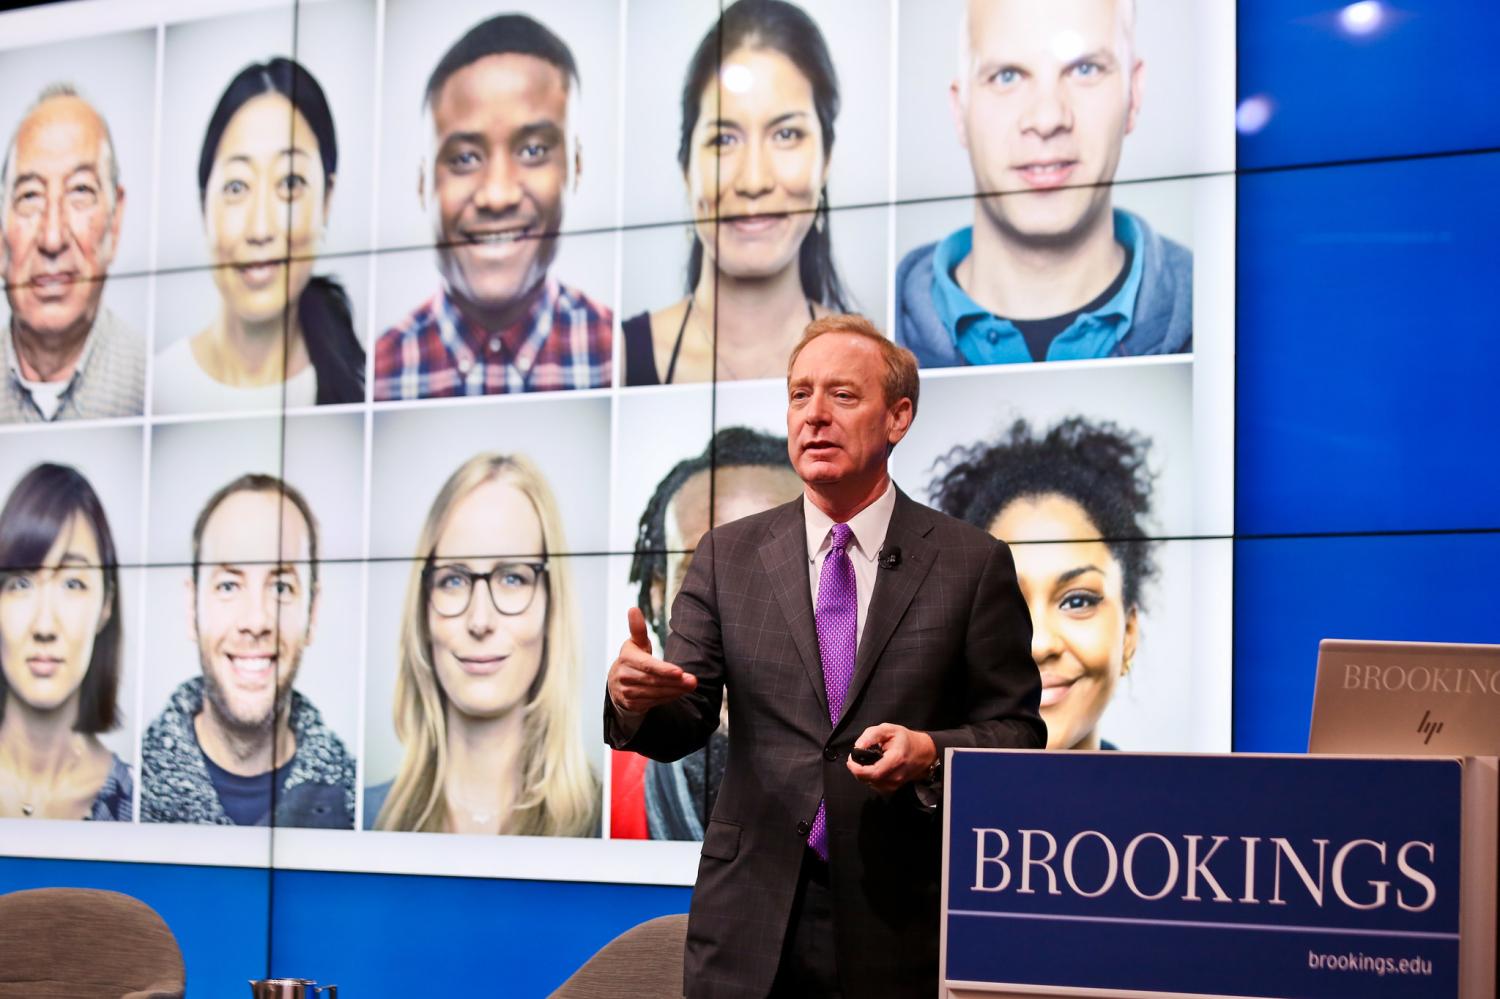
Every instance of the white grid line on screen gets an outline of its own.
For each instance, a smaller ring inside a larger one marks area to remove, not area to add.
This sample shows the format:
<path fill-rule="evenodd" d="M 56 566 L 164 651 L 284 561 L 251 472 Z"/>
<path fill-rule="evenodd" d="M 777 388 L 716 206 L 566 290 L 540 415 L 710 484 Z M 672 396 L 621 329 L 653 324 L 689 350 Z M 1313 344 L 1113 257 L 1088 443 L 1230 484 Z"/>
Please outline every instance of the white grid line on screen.
<path fill-rule="evenodd" d="M 138 527 L 142 567 L 138 572 L 140 587 L 136 623 L 137 668 L 135 677 L 133 758 L 136 790 L 132 804 L 132 823 L 140 823 L 144 793 L 140 763 L 147 720 L 145 713 L 145 675 L 148 663 L 147 628 L 148 595 L 152 572 L 149 546 L 150 502 L 150 476 L 153 438 L 150 419 L 155 379 L 155 355 L 152 349 L 156 319 L 159 224 L 160 176 L 165 24 L 159 22 L 155 27 L 155 56 L 153 70 L 153 94 L 151 176 L 149 184 L 151 211 L 148 230 L 146 327 L 141 334 L 145 339 L 145 384 L 140 422 L 142 439 L 141 492 L 141 512 Z"/>
<path fill-rule="evenodd" d="M 372 87 L 372 111 L 374 118 L 372 125 L 370 159 L 371 166 L 369 228 L 366 255 L 367 282 L 366 297 L 366 317 L 368 332 L 365 360 L 365 404 L 369 403 L 373 397 L 375 345 L 381 331 L 377 319 L 378 254 L 374 251 L 379 244 L 380 193 L 382 176 L 380 151 L 384 138 L 384 88 L 381 84 L 384 78 L 385 65 L 384 54 L 386 15 L 386 0 L 376 0 L 375 48 Z M 366 500 L 366 518 L 369 511 Z"/>
<path fill-rule="evenodd" d="M 62 423 L 41 424 L 23 423 L 0 424 L 0 437 L 9 434 L 24 436 L 62 432 L 85 429 L 92 430 L 116 427 L 141 426 L 143 421 L 141 416 L 116 417 L 69 421 Z M 0 331 L 3 331 L 4 322 L 0 319 Z"/>
<path fill-rule="evenodd" d="M 888 91 L 890 122 L 888 145 L 888 165 L 886 219 L 886 252 L 885 275 L 893 275 L 896 270 L 897 183 L 899 120 L 899 99 L 900 0 L 892 0 L 890 5 Z M 885 314 L 889 328 L 888 335 L 893 336 L 897 317 L 895 309 L 896 291 L 894 280 L 886 280 L 885 285 Z"/>
<path fill-rule="evenodd" d="M 162 109 L 164 82 L 164 54 L 165 24 L 156 24 L 155 31 L 154 96 L 152 122 L 152 144 L 150 190 L 150 203 L 152 210 L 149 221 L 147 255 L 148 276 L 146 327 L 142 334 L 146 341 L 145 356 L 145 390 L 143 400 L 143 417 L 148 419 L 152 411 L 155 382 L 155 353 L 153 349 L 156 318 L 157 282 L 156 273 L 159 262 L 158 246 L 160 227 L 160 197 Z"/>
<path fill-rule="evenodd" d="M 625 171 L 621 162 L 616 170 L 614 218 L 615 224 L 613 273 L 614 279 L 613 298 L 614 306 L 612 357 L 613 384 L 611 390 L 610 429 L 610 477 L 606 524 L 609 529 L 614 523 L 619 500 L 619 436 L 620 390 L 625 378 L 624 351 L 621 304 L 623 289 Z M 615 131 L 616 149 L 624 150 L 626 138 L 626 89 L 629 23 L 628 0 L 619 0 L 619 17 L 616 92 L 617 117 Z M 606 745 L 601 758 L 600 787 L 600 839 L 612 839 L 612 748 Z M 611 662 L 610 630 L 607 625 L 602 631 L 601 662 Z M 607 607 L 615 555 L 606 555 L 606 623 L 609 619 Z M 580 690 L 580 705 L 587 718 L 587 699 Z M 590 675 L 586 668 L 582 675 Z"/>
<path fill-rule="evenodd" d="M 360 550 L 360 576 L 361 598 L 356 720 L 354 833 L 362 832 L 368 769 L 367 732 L 369 724 L 367 690 L 370 622 L 369 618 L 372 517 L 372 485 L 374 413 L 369 404 L 374 380 L 374 345 L 379 333 L 376 318 L 377 256 L 372 252 L 366 256 L 367 281 L 366 298 L 369 335 L 365 359 L 366 365 L 365 400 L 361 407 L 363 424 L 362 515 Z M 387 0 L 375 0 L 376 19 L 374 39 L 373 116 L 371 147 L 370 219 L 368 247 L 377 246 L 380 202 L 381 158 L 378 153 L 383 141 L 383 106 L 384 50 Z"/>
<path fill-rule="evenodd" d="M 141 774 L 138 762 L 141 758 L 145 722 L 144 715 L 144 677 L 146 657 L 145 623 L 147 616 L 147 598 L 151 570 L 145 566 L 130 570 L 137 575 L 137 589 L 140 595 L 134 617 L 134 640 L 136 669 L 134 678 L 133 714 L 134 734 L 131 763 L 135 763 L 135 782 L 137 789 L 131 804 L 131 823 L 139 823 L 143 795 L 139 791 Z M 140 530 L 144 539 L 146 518 L 143 509 Z"/>

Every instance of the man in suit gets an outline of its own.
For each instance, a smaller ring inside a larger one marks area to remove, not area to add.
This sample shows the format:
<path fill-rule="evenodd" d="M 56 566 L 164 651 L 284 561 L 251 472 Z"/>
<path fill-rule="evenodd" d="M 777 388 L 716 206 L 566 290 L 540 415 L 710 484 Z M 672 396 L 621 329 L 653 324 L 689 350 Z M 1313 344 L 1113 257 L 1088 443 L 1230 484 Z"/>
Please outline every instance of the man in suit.
<path fill-rule="evenodd" d="M 654 658 L 639 609 L 629 610 L 631 636 L 609 670 L 604 732 L 611 745 L 662 760 L 677 759 L 702 746 L 716 727 L 727 688 L 732 739 L 723 783 L 705 835 L 687 936 L 684 989 L 689 997 L 835 996 L 931 996 L 937 988 L 941 765 L 947 747 L 1042 747 L 1039 674 L 1029 655 L 1030 623 L 1007 546 L 979 530 L 916 503 L 893 487 L 887 457 L 909 428 L 918 404 L 916 359 L 859 317 L 835 315 L 812 322 L 789 360 L 787 421 L 789 457 L 805 488 L 801 499 L 714 529 L 700 542 L 674 607 L 664 660 Z M 854 762 L 849 751 L 879 746 L 882 756 L 869 766 Z"/>

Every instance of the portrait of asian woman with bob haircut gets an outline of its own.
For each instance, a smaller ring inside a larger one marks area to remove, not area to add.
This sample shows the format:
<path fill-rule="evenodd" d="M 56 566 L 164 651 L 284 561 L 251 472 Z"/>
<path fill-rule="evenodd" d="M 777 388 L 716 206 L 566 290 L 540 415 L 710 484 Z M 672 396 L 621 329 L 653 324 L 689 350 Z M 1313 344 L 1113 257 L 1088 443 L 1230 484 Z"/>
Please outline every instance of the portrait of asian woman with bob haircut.
<path fill-rule="evenodd" d="M 1020 587 L 1030 609 L 1033 627 L 1032 653 L 1043 679 L 1041 713 L 1048 730 L 1047 749 L 1114 749 L 1099 733 L 1100 722 L 1122 678 L 1130 674 L 1139 642 L 1143 590 L 1157 572 L 1145 525 L 1151 511 L 1152 474 L 1146 467 L 1150 441 L 1108 422 L 1070 416 L 1039 435 L 1022 419 L 997 440 L 956 448 L 938 463 L 944 470 L 928 490 L 934 507 L 985 529 L 1011 546 Z"/>
<path fill-rule="evenodd" d="M 130 821 L 135 794 L 129 768 L 97 736 L 118 725 L 117 698 L 121 667 L 122 631 L 116 547 L 100 500 L 87 480 L 72 467 L 44 462 L 28 471 L 13 489 L 0 514 L 0 817 Z"/>
<path fill-rule="evenodd" d="M 364 400 L 365 352 L 355 333 L 349 298 L 334 278 L 313 275 L 315 257 L 327 226 L 338 167 L 338 150 L 331 110 L 317 80 L 296 62 L 280 57 L 245 67 L 232 80 L 212 113 L 202 145 L 197 173 L 199 202 L 221 309 L 195 333 L 172 342 L 155 359 L 153 406 L 160 412 L 278 408 L 357 402 Z"/>
<path fill-rule="evenodd" d="M 578 722 L 580 661 L 571 574 L 565 558 L 549 558 L 548 553 L 567 551 L 555 495 L 536 467 L 524 456 L 487 453 L 474 456 L 451 475 L 438 492 L 421 529 L 401 619 L 394 707 L 395 730 L 404 750 L 395 780 L 366 790 L 365 825 L 380 830 L 587 837 L 599 835 L 601 787 L 585 753 Z"/>
<path fill-rule="evenodd" d="M 816 23 L 800 8 L 783 0 L 739 0 L 728 7 L 699 45 L 690 62 L 682 93 L 678 158 L 695 227 L 687 267 L 687 297 L 654 311 L 624 321 L 626 384 L 639 385 L 784 377 L 787 356 L 810 320 L 850 309 L 833 261 L 827 185 L 840 102 L 838 80 L 828 47 Z"/>

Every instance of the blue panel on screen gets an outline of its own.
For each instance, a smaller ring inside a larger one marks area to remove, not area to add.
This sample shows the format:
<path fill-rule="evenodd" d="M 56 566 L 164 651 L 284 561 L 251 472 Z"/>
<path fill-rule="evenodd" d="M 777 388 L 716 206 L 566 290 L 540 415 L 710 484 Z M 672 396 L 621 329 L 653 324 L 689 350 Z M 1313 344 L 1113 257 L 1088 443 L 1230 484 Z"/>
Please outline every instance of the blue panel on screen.
<path fill-rule="evenodd" d="M 1493 610 L 1492 581 L 1500 560 L 1500 534 L 1247 540 L 1234 544 L 1234 751 L 1299 752 L 1306 751 L 1318 642 L 1325 637 L 1389 640 L 1500 643 L 1500 621 Z"/>
<path fill-rule="evenodd" d="M 0 858 L 0 893 L 44 887 L 94 888 L 119 892 L 139 899 L 160 913 L 176 937 L 186 965 L 188 990 L 190 996 L 237 996 L 245 993 L 247 979 L 264 976 L 267 965 L 269 872 L 264 869 Z"/>
<path fill-rule="evenodd" d="M 1241 169 L 1500 146 L 1500 115 L 1494 114 L 1492 89 L 1479 81 L 1500 43 L 1500 7 L 1491 0 L 1365 0 L 1353 4 L 1326 0 L 1241 0 L 1238 7 L 1238 70 L 1241 134 L 1237 159 Z"/>
<path fill-rule="evenodd" d="M 1500 154 L 1242 176 L 1238 212 L 1236 530 L 1241 534 L 1486 528 L 1500 526 L 1500 461 L 1494 460 L 1494 432 L 1500 424 L 1500 391 L 1496 390 L 1495 288 L 1500 288 L 1500 257 L 1493 248 L 1500 225 Z"/>
<path fill-rule="evenodd" d="M 274 883 L 273 972 L 331 982 L 355 996 L 391 995 L 410 990 L 413 979 L 420 979 L 422 995 L 481 995 L 540 996 L 548 994 L 610 939 L 641 921 L 688 909 L 689 892 L 682 888 L 288 871 L 277 871 Z"/>

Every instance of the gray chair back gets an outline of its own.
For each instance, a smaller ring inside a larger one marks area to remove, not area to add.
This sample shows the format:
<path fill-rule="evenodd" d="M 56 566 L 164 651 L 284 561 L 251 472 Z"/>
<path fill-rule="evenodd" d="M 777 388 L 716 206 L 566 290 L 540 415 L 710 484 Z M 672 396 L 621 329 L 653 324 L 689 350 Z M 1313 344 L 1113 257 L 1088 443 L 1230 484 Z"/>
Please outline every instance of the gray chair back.
<path fill-rule="evenodd" d="M 679 999 L 683 994 L 683 961 L 688 915 L 674 914 L 655 918 L 633 927 L 609 942 L 562 984 L 552 995 L 552 999 Z"/>

